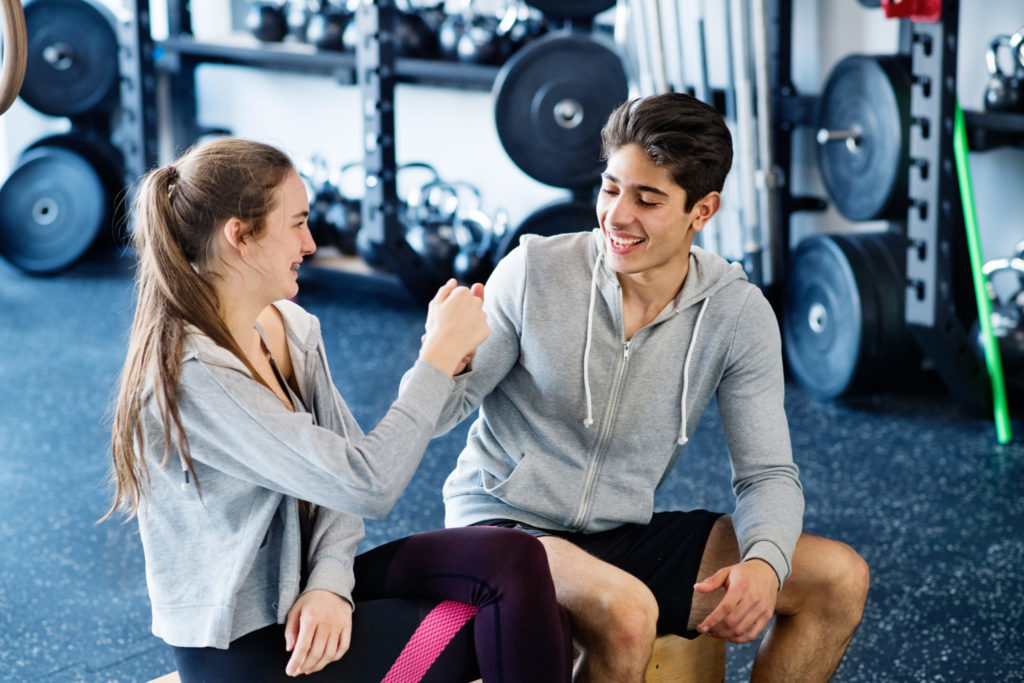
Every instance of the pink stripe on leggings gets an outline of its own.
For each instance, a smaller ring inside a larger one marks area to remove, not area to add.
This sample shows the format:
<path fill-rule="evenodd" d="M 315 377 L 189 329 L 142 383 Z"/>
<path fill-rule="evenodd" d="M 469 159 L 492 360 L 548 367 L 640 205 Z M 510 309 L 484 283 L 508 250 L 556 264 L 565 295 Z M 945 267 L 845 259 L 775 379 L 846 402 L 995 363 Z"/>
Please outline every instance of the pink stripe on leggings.
<path fill-rule="evenodd" d="M 415 683 L 419 682 L 456 634 L 479 611 L 476 606 L 454 601 L 443 601 L 430 611 L 417 628 L 381 683 Z"/>

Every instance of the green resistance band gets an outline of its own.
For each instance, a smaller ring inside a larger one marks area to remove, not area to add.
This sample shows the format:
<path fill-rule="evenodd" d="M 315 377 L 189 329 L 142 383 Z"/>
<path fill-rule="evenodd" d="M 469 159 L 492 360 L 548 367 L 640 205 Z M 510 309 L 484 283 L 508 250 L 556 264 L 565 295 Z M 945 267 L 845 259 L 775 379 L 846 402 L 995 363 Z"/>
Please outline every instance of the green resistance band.
<path fill-rule="evenodd" d="M 991 324 L 991 302 L 987 293 L 989 285 L 982 269 L 983 262 L 969 169 L 967 133 L 962 109 L 957 101 L 955 109 L 954 130 L 954 154 L 962 201 L 971 268 L 986 362 L 993 394 L 994 416 L 998 443 L 1003 444 L 1009 443 L 1012 438 L 1000 352 Z"/>

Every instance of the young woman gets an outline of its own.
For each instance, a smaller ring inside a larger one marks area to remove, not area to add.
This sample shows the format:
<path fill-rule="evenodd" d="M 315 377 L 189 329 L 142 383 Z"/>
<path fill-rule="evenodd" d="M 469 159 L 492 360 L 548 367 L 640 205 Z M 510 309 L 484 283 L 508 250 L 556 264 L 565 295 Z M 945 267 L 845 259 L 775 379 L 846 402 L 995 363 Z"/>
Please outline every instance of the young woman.
<path fill-rule="evenodd" d="M 306 223 L 309 208 L 305 188 L 287 156 L 266 144 L 221 138 L 195 147 L 171 165 L 153 170 L 142 180 L 134 205 L 138 301 L 113 424 L 114 505 L 139 518 L 155 634 L 171 645 L 182 680 L 284 680 L 286 676 L 315 673 L 315 680 L 418 681 L 568 681 L 571 674 L 571 647 L 564 613 L 558 608 L 542 545 L 526 533 L 495 528 L 442 530 L 405 538 L 355 557 L 363 532 L 362 517 L 386 515 L 416 469 L 459 372 L 488 332 L 479 291 L 445 284 L 431 303 L 420 353 L 399 396 L 374 430 L 364 435 L 331 380 L 317 319 L 286 299 L 297 294 L 297 270 L 315 248 Z M 441 635 L 429 632 L 440 621 Z"/>

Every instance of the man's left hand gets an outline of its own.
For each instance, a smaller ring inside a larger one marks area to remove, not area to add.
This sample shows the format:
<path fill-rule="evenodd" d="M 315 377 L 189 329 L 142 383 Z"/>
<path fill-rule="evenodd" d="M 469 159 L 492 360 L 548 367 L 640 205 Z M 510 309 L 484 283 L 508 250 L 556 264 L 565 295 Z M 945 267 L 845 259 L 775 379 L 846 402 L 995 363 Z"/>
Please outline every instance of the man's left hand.
<path fill-rule="evenodd" d="M 697 592 L 708 593 L 724 587 L 726 592 L 720 603 L 697 627 L 701 633 L 736 643 L 746 643 L 756 639 L 773 616 L 778 595 L 779 580 L 772 566 L 758 558 L 725 567 L 693 587 Z"/>

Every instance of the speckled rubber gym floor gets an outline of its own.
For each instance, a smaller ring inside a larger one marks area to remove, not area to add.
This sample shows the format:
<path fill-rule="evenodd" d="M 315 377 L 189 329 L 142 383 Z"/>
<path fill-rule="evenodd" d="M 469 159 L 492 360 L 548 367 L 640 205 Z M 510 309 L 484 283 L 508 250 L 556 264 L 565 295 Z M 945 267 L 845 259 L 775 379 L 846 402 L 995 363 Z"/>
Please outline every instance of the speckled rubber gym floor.
<path fill-rule="evenodd" d="M 827 403 L 811 400 L 791 384 L 786 399 L 794 449 L 806 494 L 805 530 L 847 541 L 862 553 L 872 567 L 872 588 L 863 620 L 835 681 L 1024 681 L 1024 421 L 1014 418 L 1015 442 L 998 447 L 991 419 L 968 415 L 953 404 L 944 388 Z M 46 278 L 26 276 L 0 260 L 0 681 L 147 681 L 174 669 L 167 647 L 151 635 L 142 556 L 135 523 L 95 522 L 108 508 L 109 414 L 132 311 L 132 274 L 128 258 L 111 257 L 79 264 L 69 272 Z M 401 375 L 415 359 L 423 313 L 391 278 L 348 275 L 310 268 L 303 272 L 299 302 L 321 318 L 330 363 L 340 390 L 363 425 L 372 426 L 393 399 Z M 716 412 L 712 407 L 657 499 L 659 509 L 696 506 L 731 510 L 730 469 Z M 368 522 L 365 547 L 443 524 L 440 488 L 465 437 L 466 424 L 434 442 L 405 495 L 385 520 Z M 748 679 L 754 646 L 729 647 L 727 677 L 730 682 Z"/>

